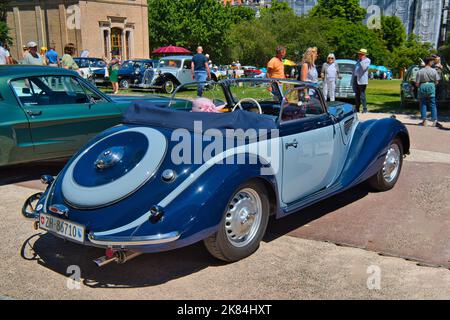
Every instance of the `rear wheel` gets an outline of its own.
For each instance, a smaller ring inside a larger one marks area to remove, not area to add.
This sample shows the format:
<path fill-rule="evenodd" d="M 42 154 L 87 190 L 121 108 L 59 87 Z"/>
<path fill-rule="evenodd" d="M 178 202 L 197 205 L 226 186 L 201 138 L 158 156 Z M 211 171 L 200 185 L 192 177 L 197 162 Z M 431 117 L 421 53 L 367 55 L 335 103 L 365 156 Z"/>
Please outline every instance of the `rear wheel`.
<path fill-rule="evenodd" d="M 369 185 L 374 189 L 378 191 L 386 191 L 392 189 L 397 181 L 401 171 L 403 160 L 403 146 L 401 141 L 399 138 L 395 138 L 390 145 L 383 164 L 382 168 L 372 177 L 368 181 Z"/>
<path fill-rule="evenodd" d="M 256 181 L 250 181 L 240 186 L 235 192 L 224 210 L 224 214 L 217 233 L 205 239 L 204 242 L 207 249 L 213 256 L 221 260 L 229 262 L 237 261 L 250 255 L 258 249 L 261 240 L 266 230 L 269 216 L 269 203 L 267 191 L 264 185 Z"/>

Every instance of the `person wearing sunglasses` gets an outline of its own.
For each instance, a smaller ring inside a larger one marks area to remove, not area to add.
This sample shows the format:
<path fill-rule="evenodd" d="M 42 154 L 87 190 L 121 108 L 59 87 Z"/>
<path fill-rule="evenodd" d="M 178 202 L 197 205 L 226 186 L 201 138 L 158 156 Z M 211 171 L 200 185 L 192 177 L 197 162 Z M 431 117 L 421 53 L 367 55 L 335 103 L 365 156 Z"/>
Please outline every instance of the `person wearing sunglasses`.
<path fill-rule="evenodd" d="M 338 77 L 340 80 L 339 66 L 335 61 L 336 59 L 333 53 L 330 53 L 327 58 L 327 62 L 323 64 L 321 72 L 321 76 L 323 80 L 323 94 L 326 102 L 329 94 L 330 101 L 335 101 L 336 81 Z"/>

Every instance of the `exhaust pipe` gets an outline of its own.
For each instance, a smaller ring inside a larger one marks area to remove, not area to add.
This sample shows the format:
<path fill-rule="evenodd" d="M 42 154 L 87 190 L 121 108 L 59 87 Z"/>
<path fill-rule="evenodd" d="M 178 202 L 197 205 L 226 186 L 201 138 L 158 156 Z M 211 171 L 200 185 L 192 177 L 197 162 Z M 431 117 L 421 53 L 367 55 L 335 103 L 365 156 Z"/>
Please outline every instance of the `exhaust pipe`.
<path fill-rule="evenodd" d="M 107 255 L 105 256 L 100 257 L 92 261 L 99 267 L 101 267 L 106 265 L 112 262 L 115 262 L 119 264 L 123 264 L 132 259 L 142 254 L 141 252 L 137 252 L 128 250 L 123 250 L 115 251 L 111 254 L 108 254 L 110 249 L 107 250 Z"/>

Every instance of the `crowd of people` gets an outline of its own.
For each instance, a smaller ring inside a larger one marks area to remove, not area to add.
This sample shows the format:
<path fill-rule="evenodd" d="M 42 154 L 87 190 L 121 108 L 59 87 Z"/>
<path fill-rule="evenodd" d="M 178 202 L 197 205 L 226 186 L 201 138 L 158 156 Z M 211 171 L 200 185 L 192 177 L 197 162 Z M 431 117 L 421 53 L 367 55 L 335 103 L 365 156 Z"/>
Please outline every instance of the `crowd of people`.
<path fill-rule="evenodd" d="M 335 101 L 336 81 L 341 78 L 339 66 L 333 53 L 329 53 L 326 61 L 322 66 L 319 74 L 316 64 L 318 56 L 318 47 L 310 47 L 304 52 L 302 61 L 299 65 L 298 70 L 292 69 L 292 75 L 286 75 L 284 61 L 287 51 L 284 46 L 278 46 L 275 51 L 275 55 L 267 64 L 266 78 L 283 79 L 295 75 L 298 80 L 317 84 L 320 77 L 323 81 L 323 93 L 325 100 Z M 437 115 L 437 98 L 443 93 L 443 68 L 439 56 L 433 55 L 424 59 L 424 66 L 417 74 L 416 81 L 422 121 L 422 125 L 427 126 L 427 108 L 431 109 L 431 126 L 438 126 Z M 39 53 L 37 43 L 31 40 L 23 49 L 23 59 L 18 62 L 11 57 L 7 43 L 0 43 L 0 65 L 10 64 L 45 65 L 78 71 L 79 67 L 72 58 L 77 49 L 73 43 L 69 43 L 64 46 L 64 53 L 62 57 L 56 52 L 54 44 L 48 49 L 42 46 Z M 353 71 L 351 83 L 355 94 L 355 107 L 358 113 L 361 107 L 364 114 L 368 111 L 367 106 L 366 91 L 369 78 L 373 77 L 369 70 L 371 63 L 367 49 L 361 48 L 358 53 L 358 59 Z M 211 70 L 217 71 L 218 67 L 213 65 L 208 55 L 203 55 L 203 49 L 200 45 L 196 51 L 191 64 L 192 80 L 203 82 L 211 78 Z M 120 57 L 118 52 L 112 51 L 112 60 L 106 61 L 107 65 L 105 72 L 112 84 L 114 95 L 119 92 L 118 76 L 120 65 Z M 238 61 L 229 66 L 234 78 L 237 77 L 237 71 L 242 67 Z M 199 85 L 197 95 L 202 96 L 203 86 Z"/>
<path fill-rule="evenodd" d="M 363 113 L 367 112 L 366 90 L 368 83 L 369 75 L 369 68 L 371 61 L 367 56 L 367 49 L 361 49 L 358 53 L 358 60 L 355 66 L 352 77 L 352 84 L 355 94 L 355 106 L 357 111 L 360 112 L 360 106 L 363 105 Z M 323 81 L 323 94 L 326 101 L 329 97 L 331 101 L 335 101 L 336 80 L 341 78 L 338 65 L 335 61 L 336 59 L 335 54 L 331 53 L 327 55 L 327 60 L 322 66 L 320 75 Z M 304 82 L 310 82 L 316 84 L 319 82 L 319 75 L 316 63 L 318 56 L 318 51 L 317 47 L 308 47 L 303 56 L 302 61 L 300 65 L 297 79 Z M 267 63 L 267 77 L 281 79 L 286 78 L 285 71 L 285 67 L 283 61 L 286 55 L 286 48 L 279 45 L 276 49 L 276 55 Z"/>
<path fill-rule="evenodd" d="M 77 51 L 75 44 L 71 43 L 66 44 L 63 49 L 63 54 L 61 57 L 56 50 L 55 45 L 51 45 L 49 49 L 46 47 L 41 47 L 38 53 L 38 43 L 31 41 L 23 46 L 22 59 L 19 61 L 14 60 L 11 55 L 7 43 L 0 43 L 0 65 L 16 64 L 59 67 L 79 72 L 80 68 L 73 58 L 74 55 Z M 120 67 L 120 57 L 118 52 L 113 50 L 112 53 L 112 58 L 109 62 L 105 57 L 104 59 L 107 65 L 106 72 L 112 84 L 114 94 L 117 94 L 119 90 L 118 75 L 118 70 Z"/>

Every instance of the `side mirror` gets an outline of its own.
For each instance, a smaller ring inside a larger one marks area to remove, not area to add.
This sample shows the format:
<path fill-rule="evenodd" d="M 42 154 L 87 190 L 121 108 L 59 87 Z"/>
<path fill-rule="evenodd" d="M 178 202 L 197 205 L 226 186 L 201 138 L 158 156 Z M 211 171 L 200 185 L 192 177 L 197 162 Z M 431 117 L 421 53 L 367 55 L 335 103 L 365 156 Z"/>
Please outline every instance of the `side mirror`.
<path fill-rule="evenodd" d="M 22 88 L 22 94 L 31 94 L 31 89 L 29 88 Z"/>

